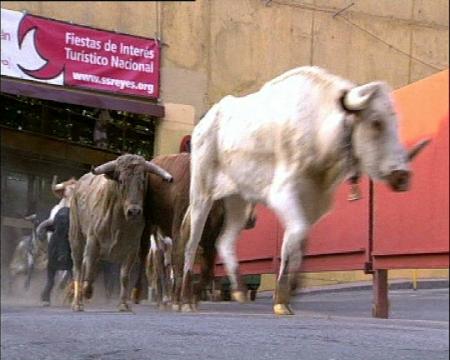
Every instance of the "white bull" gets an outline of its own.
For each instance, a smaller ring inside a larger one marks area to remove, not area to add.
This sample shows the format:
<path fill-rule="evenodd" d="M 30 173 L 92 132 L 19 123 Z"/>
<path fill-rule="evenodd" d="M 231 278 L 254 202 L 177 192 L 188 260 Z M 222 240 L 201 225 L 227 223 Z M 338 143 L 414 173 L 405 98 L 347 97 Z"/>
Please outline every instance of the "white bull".
<path fill-rule="evenodd" d="M 188 293 L 195 254 L 207 216 L 214 201 L 225 199 L 226 222 L 217 246 L 226 266 L 236 300 L 244 302 L 246 297 L 238 275 L 238 264 L 235 253 L 235 242 L 245 223 L 245 214 L 251 203 L 263 203 L 272 209 L 285 227 L 281 252 L 281 263 L 274 299 L 274 313 L 281 315 L 293 314 L 289 306 L 290 291 L 296 287 L 296 273 L 299 269 L 302 257 L 302 245 L 310 229 L 331 207 L 333 194 L 339 184 L 348 177 L 366 173 L 373 179 L 387 181 L 395 191 L 405 191 L 409 188 L 410 170 L 408 163 L 424 146 L 424 142 L 407 153 L 399 141 L 396 116 L 389 86 L 382 82 L 374 82 L 359 86 L 317 67 L 300 67 L 289 71 L 268 82 L 258 92 L 242 97 L 227 96 L 211 108 L 195 128 L 192 137 L 191 187 L 190 191 L 191 213 L 190 239 L 186 247 L 182 294 Z M 186 296 L 184 310 L 192 308 Z"/>

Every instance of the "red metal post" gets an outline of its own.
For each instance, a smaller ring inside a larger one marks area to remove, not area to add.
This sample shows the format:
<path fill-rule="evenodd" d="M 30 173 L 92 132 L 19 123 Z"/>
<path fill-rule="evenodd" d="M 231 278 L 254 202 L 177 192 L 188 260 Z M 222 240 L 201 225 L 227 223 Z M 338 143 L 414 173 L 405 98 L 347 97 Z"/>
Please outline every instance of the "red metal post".
<path fill-rule="evenodd" d="M 373 317 L 380 318 L 389 318 L 389 311 L 388 288 L 388 270 L 384 269 L 380 270 L 375 270 L 373 274 L 373 298 L 374 300 L 372 309 L 372 313 Z"/>

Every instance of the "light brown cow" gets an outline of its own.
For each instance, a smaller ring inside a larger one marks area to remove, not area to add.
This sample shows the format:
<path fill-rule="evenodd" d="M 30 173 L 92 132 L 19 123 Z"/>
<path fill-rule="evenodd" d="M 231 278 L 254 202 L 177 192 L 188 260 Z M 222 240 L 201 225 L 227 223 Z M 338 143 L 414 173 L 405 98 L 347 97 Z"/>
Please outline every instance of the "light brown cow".
<path fill-rule="evenodd" d="M 147 173 L 154 173 L 168 182 L 172 182 L 172 176 L 160 167 L 140 156 L 127 154 L 97 167 L 87 174 L 80 178 L 74 192 L 71 204 L 69 240 L 71 245 L 74 266 L 75 292 L 72 308 L 75 311 L 83 311 L 83 298 L 91 298 L 93 291 L 93 283 L 95 275 L 95 265 L 98 259 L 121 263 L 120 279 L 121 283 L 119 311 L 129 311 L 128 298 L 128 286 L 131 267 L 136 259 L 144 226 L 143 207 L 144 199 L 147 189 Z"/>

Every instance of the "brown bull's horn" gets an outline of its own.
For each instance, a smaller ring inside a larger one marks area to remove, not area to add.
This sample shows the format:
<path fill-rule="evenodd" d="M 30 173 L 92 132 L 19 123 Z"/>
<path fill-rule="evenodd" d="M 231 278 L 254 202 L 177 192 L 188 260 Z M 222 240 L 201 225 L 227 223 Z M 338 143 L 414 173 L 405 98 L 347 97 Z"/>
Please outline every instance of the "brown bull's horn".
<path fill-rule="evenodd" d="M 147 161 L 145 162 L 146 170 L 149 172 L 157 175 L 161 177 L 164 181 L 171 182 L 173 181 L 173 179 L 172 175 L 157 165 L 149 161 Z"/>
<path fill-rule="evenodd" d="M 368 102 L 370 98 L 374 93 L 377 89 L 379 84 L 376 82 L 371 83 L 367 84 L 361 86 L 355 87 L 347 92 L 344 97 L 343 100 L 344 107 L 348 110 L 352 111 L 356 111 L 361 110 L 367 107 Z"/>
<path fill-rule="evenodd" d="M 410 162 L 431 142 L 431 139 L 426 139 L 420 141 L 415 145 L 408 151 L 408 158 Z"/>
<path fill-rule="evenodd" d="M 98 166 L 95 168 L 91 169 L 91 171 L 94 175 L 98 175 L 107 173 L 112 172 L 115 170 L 116 164 L 116 160 L 113 160 Z"/>

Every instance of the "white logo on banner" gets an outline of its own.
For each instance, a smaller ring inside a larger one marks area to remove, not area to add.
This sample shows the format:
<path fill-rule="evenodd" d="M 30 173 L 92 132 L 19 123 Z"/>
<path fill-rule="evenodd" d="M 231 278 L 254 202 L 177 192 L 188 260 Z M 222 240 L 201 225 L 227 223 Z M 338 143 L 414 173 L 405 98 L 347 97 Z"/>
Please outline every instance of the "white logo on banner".
<path fill-rule="evenodd" d="M 34 29 L 28 32 L 23 39 L 22 46 L 19 48 L 19 42 L 17 37 L 19 25 L 25 14 L 15 11 L 5 9 L 1 9 L 1 75 L 13 77 L 28 80 L 38 81 L 58 85 L 64 85 L 64 77 L 62 73 L 53 79 L 43 80 L 33 78 L 23 73 L 19 66 L 27 70 L 35 70 L 44 66 L 47 62 L 40 56 L 35 47 L 34 40 L 36 30 Z"/>

